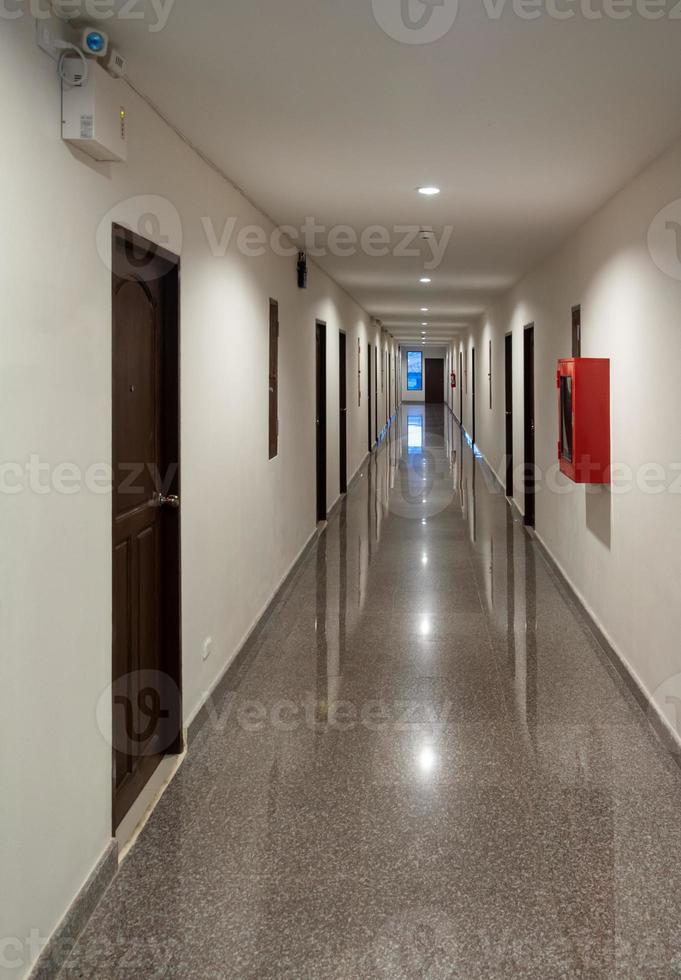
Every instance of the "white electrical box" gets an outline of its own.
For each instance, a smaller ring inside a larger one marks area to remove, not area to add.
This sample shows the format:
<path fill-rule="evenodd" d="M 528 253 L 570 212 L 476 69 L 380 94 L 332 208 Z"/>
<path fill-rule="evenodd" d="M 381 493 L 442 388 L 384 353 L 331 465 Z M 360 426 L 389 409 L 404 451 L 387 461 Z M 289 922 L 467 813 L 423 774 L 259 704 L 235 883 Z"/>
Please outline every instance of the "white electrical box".
<path fill-rule="evenodd" d="M 112 78 L 96 61 L 88 60 L 88 76 L 84 84 L 75 86 L 62 82 L 62 138 L 99 162 L 110 161 L 125 162 L 127 158 L 127 122 L 125 105 L 127 90 L 124 82 L 117 78 Z M 72 64 L 74 73 L 81 71 L 80 60 L 68 58 L 66 62 L 66 71 Z"/>

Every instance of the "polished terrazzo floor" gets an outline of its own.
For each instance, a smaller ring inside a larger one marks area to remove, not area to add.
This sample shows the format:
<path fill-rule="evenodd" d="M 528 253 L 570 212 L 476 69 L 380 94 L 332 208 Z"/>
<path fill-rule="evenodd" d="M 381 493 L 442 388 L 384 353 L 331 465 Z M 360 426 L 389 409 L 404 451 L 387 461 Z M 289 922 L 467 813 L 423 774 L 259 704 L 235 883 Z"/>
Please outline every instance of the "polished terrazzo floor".
<path fill-rule="evenodd" d="M 651 735 L 642 714 L 621 684 L 445 408 L 403 406 L 401 416 L 298 571 L 224 699 L 218 704 L 94 916 L 62 973 L 67 978 L 378 978 L 656 978 L 681 976 L 681 774 Z"/>

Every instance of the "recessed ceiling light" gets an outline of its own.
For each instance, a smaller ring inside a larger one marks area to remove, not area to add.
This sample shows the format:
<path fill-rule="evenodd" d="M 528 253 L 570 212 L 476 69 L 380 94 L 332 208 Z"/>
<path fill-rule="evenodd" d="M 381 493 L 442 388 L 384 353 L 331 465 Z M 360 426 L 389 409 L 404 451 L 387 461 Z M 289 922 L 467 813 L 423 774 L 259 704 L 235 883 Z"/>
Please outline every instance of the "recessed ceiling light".
<path fill-rule="evenodd" d="M 421 325 L 425 327 L 429 324 L 426 322 L 422 322 Z"/>
<path fill-rule="evenodd" d="M 422 307 L 421 310 L 421 312 L 428 312 L 429 310 L 430 309 L 426 307 Z"/>
<path fill-rule="evenodd" d="M 423 284 L 427 284 L 431 282 L 431 278 L 427 277 L 421 277 L 419 281 Z"/>
<path fill-rule="evenodd" d="M 434 196 L 440 193 L 440 188 L 432 185 L 424 186 L 418 188 L 418 192 L 422 195 L 427 196 Z"/>

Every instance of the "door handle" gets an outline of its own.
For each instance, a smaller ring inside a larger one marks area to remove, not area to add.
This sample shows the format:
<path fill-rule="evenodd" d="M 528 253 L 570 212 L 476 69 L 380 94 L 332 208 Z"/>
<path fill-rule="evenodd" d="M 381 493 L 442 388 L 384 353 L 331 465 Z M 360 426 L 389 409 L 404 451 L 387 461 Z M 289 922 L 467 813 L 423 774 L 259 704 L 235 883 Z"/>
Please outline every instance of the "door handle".
<path fill-rule="evenodd" d="M 178 509 L 180 505 L 180 500 L 179 496 L 171 494 L 169 495 L 165 495 L 161 492 L 155 492 L 152 499 L 152 506 L 160 508 L 164 506 L 168 506 L 175 509 Z"/>

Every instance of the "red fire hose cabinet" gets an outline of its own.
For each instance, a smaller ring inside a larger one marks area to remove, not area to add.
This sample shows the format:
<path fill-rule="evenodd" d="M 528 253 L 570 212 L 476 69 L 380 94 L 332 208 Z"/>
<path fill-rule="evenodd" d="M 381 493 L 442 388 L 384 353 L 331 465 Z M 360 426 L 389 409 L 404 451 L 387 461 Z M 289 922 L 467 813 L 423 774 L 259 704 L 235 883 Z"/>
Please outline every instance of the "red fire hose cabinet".
<path fill-rule="evenodd" d="M 611 453 L 610 440 L 610 360 L 603 358 L 583 358 L 559 359 L 557 375 L 559 422 L 559 434 L 558 453 L 561 471 L 575 483 L 592 484 L 610 484 Z"/>

